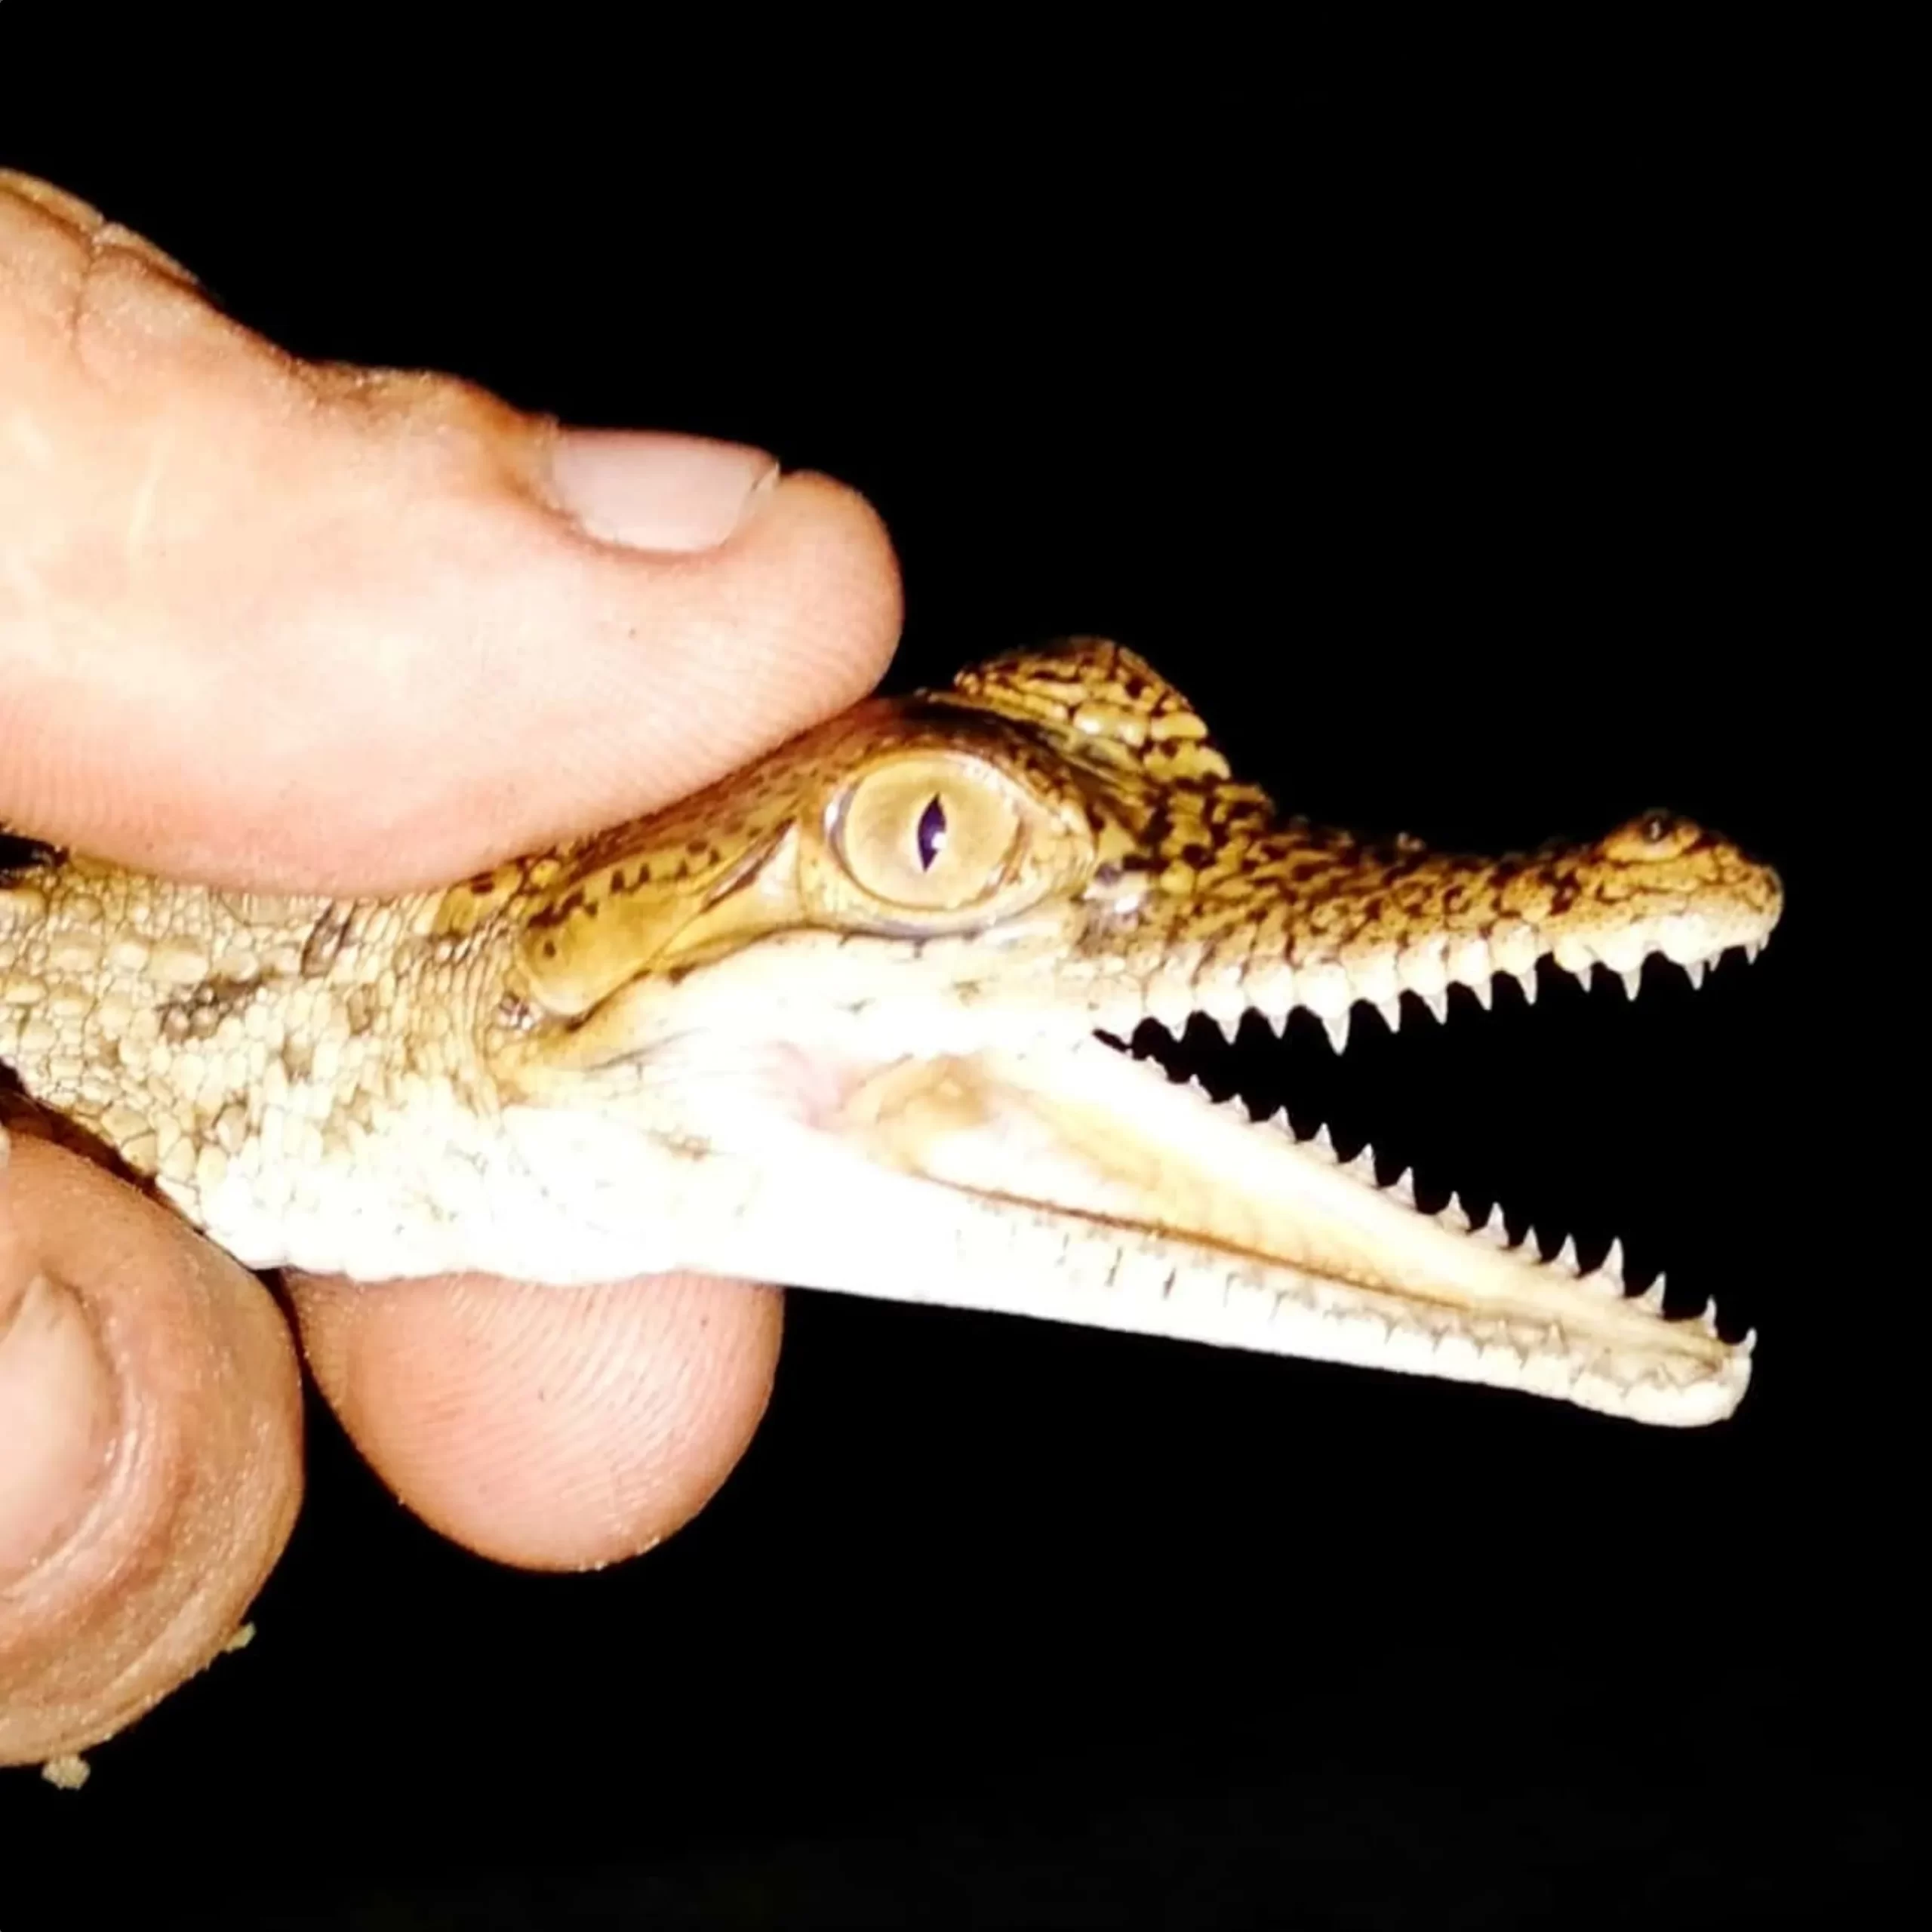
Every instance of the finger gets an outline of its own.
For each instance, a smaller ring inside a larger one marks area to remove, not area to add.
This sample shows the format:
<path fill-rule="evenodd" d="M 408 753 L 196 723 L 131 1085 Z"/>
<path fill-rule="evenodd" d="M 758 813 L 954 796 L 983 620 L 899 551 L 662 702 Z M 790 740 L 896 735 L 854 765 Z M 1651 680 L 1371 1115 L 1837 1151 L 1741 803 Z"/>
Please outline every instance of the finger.
<path fill-rule="evenodd" d="M 451 379 L 316 366 L 287 355 L 214 310 L 168 259 L 72 199 L 0 177 L 0 730 L 10 753 L 0 783 L 0 820 L 133 866 L 266 889 L 371 892 L 449 881 L 499 859 L 632 816 L 714 778 L 869 689 L 889 657 L 900 614 L 896 568 L 881 525 L 860 497 L 823 477 L 777 477 L 762 453 L 687 438 L 561 431 Z"/>
<path fill-rule="evenodd" d="M 688 1521 L 709 1500 L 743 1451 L 768 1400 L 780 1339 L 782 1300 L 774 1291 L 690 1275 L 669 1275 L 576 1290 L 469 1276 L 392 1284 L 379 1290 L 331 1278 L 291 1277 L 290 1285 L 312 1374 L 360 1450 L 404 1502 L 442 1533 L 494 1559 L 534 1567 L 581 1569 L 647 1550 Z"/>
<path fill-rule="evenodd" d="M 76 1751 L 116 1731 L 208 1662 L 232 1635 L 288 1539 L 301 1490 L 300 1380 L 286 1327 L 260 1284 L 153 1203 L 72 1154 L 17 1134 L 0 1182 L 0 1763 L 27 1763 Z"/>

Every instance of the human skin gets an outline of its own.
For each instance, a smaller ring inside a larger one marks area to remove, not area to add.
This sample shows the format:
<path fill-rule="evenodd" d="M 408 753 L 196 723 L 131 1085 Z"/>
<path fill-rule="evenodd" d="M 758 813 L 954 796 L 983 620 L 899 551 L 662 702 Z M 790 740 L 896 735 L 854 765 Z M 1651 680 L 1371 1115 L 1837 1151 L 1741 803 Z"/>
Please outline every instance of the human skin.
<path fill-rule="evenodd" d="M 300 363 L 218 313 L 164 254 L 54 187 L 0 174 L 0 823 L 123 863 L 235 887 L 365 894 L 435 883 L 662 804 L 861 696 L 888 660 L 900 617 L 897 568 L 878 517 L 849 490 L 739 447 L 638 433 L 565 432 L 451 379 Z M 438 1531 L 502 1561 L 559 1569 L 600 1564 L 648 1549 L 702 1507 L 740 1455 L 764 1407 L 780 1339 L 780 1298 L 754 1285 L 672 1275 L 572 1291 L 473 1276 L 378 1285 L 292 1278 L 286 1314 L 255 1278 L 149 1198 L 16 1120 L 0 1180 L 0 1764 L 73 1753 L 125 1726 L 220 1651 L 281 1552 L 300 1496 L 298 1345 L 318 1386 L 386 1483 Z"/>

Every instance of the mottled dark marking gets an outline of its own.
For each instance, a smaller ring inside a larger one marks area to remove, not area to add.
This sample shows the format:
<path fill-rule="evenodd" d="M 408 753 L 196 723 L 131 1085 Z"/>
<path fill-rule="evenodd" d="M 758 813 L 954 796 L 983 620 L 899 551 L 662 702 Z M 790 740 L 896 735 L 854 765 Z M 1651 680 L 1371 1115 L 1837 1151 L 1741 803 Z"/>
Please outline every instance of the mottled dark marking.
<path fill-rule="evenodd" d="M 57 864 L 66 856 L 63 848 L 0 827 L 0 881 L 11 882 L 23 879 L 39 869 Z"/>
<path fill-rule="evenodd" d="M 1260 789 L 1232 780 L 1211 741 L 1193 736 L 1197 712 L 1131 657 L 1088 640 L 1054 657 L 1025 654 L 962 674 L 953 691 L 875 702 L 798 738 L 765 763 L 645 820 L 633 820 L 534 864 L 549 868 L 527 884 L 557 893 L 555 900 L 509 915 L 526 924 L 534 957 L 555 960 L 560 947 L 543 934 L 580 912 L 594 918 L 600 897 L 646 889 L 688 897 L 694 910 L 742 886 L 792 826 L 811 823 L 828 802 L 884 759 L 919 750 L 986 758 L 1063 825 L 1085 823 L 1097 844 L 1129 847 L 1072 885 L 1091 924 L 1074 946 L 1120 946 L 1124 931 L 1171 942 L 1212 940 L 1226 949 L 1266 921 L 1296 961 L 1331 958 L 1352 939 L 1409 940 L 1465 929 L 1513 894 L 1524 917 L 1556 921 L 1604 889 L 1604 854 L 1559 840 L 1499 862 L 1432 853 L 1406 832 L 1365 836 L 1279 814 Z M 1627 823 L 1620 851 L 1639 863 L 1666 857 L 1670 841 L 1697 839 L 1697 851 L 1725 846 L 1661 811 Z M 1175 889 L 1141 893 L 1123 913 L 1120 881 L 1161 878 L 1171 866 Z M 1186 734 L 1133 742 L 1148 720 Z M 1075 731 L 1071 721 L 1089 698 L 1097 731 Z M 1120 731 L 1107 729 L 1106 708 L 1132 710 Z M 862 936 L 830 920 L 841 946 Z M 702 961 L 665 971 L 675 984 Z M 894 934 L 917 952 L 918 935 L 909 928 Z M 1643 850 L 1638 829 L 1661 849 Z"/>
<path fill-rule="evenodd" d="M 176 1044 L 186 1039 L 207 1040 L 213 1036 L 223 1018 L 247 1007 L 258 990 L 256 982 L 229 980 L 205 980 L 179 998 L 167 1002 L 160 1010 L 159 1023 L 163 1037 Z"/>
<path fill-rule="evenodd" d="M 331 905 L 320 917 L 304 945 L 301 958 L 301 972 L 305 977 L 324 977 L 335 962 L 349 934 L 354 906 L 348 903 Z"/>

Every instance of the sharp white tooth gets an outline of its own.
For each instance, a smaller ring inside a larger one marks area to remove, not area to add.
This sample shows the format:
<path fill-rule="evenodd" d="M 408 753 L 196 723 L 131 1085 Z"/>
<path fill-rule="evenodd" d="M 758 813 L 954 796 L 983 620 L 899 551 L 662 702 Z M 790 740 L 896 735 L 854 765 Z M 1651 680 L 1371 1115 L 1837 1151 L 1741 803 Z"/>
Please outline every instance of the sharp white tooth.
<path fill-rule="evenodd" d="M 1345 969 L 1352 996 L 1374 1003 L 1398 995 L 1401 990 L 1396 953 L 1385 948 L 1352 959 Z"/>
<path fill-rule="evenodd" d="M 1623 1290 L 1624 1259 L 1620 1239 L 1614 1238 L 1598 1272 L 1617 1284 L 1620 1294 Z"/>
<path fill-rule="evenodd" d="M 1447 993 L 1440 990 L 1418 995 L 1426 1009 L 1438 1023 L 1446 1021 L 1447 1011 Z"/>
<path fill-rule="evenodd" d="M 1415 1203 L 1414 1193 L 1408 1171 L 1405 1170 L 1398 1174 L 1388 1185 L 1386 1190 L 1407 1205 L 1413 1207 Z"/>
<path fill-rule="evenodd" d="M 1489 976 L 1484 976 L 1469 983 L 1469 989 L 1482 1008 L 1486 1011 L 1492 1009 L 1494 997 L 1493 980 Z"/>
<path fill-rule="evenodd" d="M 1557 1254 L 1552 1260 L 1551 1265 L 1574 1278 L 1580 1273 L 1574 1238 L 1566 1235 Z"/>
<path fill-rule="evenodd" d="M 1253 1009 L 1253 1002 L 1243 984 L 1237 978 L 1206 990 L 1201 997 L 1209 1010 L 1225 1017 L 1232 1032 Z"/>
<path fill-rule="evenodd" d="M 1267 1118 L 1266 1124 L 1272 1129 L 1292 1135 L 1293 1132 L 1287 1109 L 1284 1103 Z"/>
<path fill-rule="evenodd" d="M 1376 1001 L 1377 1008 L 1389 1031 L 1392 1034 L 1398 1031 L 1401 1025 L 1401 1011 L 1399 998 L 1392 997 Z"/>
<path fill-rule="evenodd" d="M 1767 942 L 1763 940 L 1745 943 L 1743 949 L 1748 963 L 1754 963 Z"/>
<path fill-rule="evenodd" d="M 1491 950 L 1483 937 L 1472 934 L 1451 939 L 1445 948 L 1445 967 L 1449 977 L 1472 986 L 1488 977 L 1494 968 Z"/>
<path fill-rule="evenodd" d="M 1559 939 L 1551 951 L 1555 963 L 1566 973 L 1587 981 L 1597 958 L 1594 948 L 1580 938 L 1567 935 Z"/>
<path fill-rule="evenodd" d="M 1328 1125 L 1325 1122 L 1318 1126 L 1312 1139 L 1312 1144 L 1323 1154 L 1332 1161 L 1336 1158 L 1333 1140 Z"/>
<path fill-rule="evenodd" d="M 1641 968 L 1648 949 L 1641 935 L 1635 931 L 1601 936 L 1592 943 L 1598 958 L 1607 967 L 1620 973 L 1632 968 Z"/>
<path fill-rule="evenodd" d="M 1403 986 L 1423 997 L 1445 991 L 1451 974 L 1447 961 L 1447 941 L 1439 937 L 1412 944 L 1404 950 L 1398 962 L 1398 975 Z"/>
<path fill-rule="evenodd" d="M 1473 1232 L 1479 1237 L 1499 1249 L 1508 1249 L 1511 1245 L 1506 1227 L 1498 1207 L 1493 1205 L 1484 1223 Z"/>
<path fill-rule="evenodd" d="M 1634 968 L 1623 971 L 1619 976 L 1628 999 L 1634 1001 L 1638 995 L 1641 983 L 1641 968 Z"/>
<path fill-rule="evenodd" d="M 1683 968 L 1694 989 L 1700 989 L 1704 983 L 1708 968 L 1708 962 L 1699 960 L 1686 963 Z"/>
<path fill-rule="evenodd" d="M 1747 1358 L 1753 1354 L 1757 1342 L 1757 1332 L 1754 1327 L 1747 1331 L 1738 1343 L 1734 1345 L 1737 1352 Z"/>
<path fill-rule="evenodd" d="M 1217 1012 L 1208 1010 L 1208 1017 L 1223 1038 L 1232 1044 L 1238 1029 L 1240 1015 L 1237 1013 L 1231 1017 L 1225 1012 Z"/>
<path fill-rule="evenodd" d="M 1452 1194 L 1437 1219 L 1458 1232 L 1466 1232 L 1470 1230 L 1471 1223 L 1457 1197 Z"/>
<path fill-rule="evenodd" d="M 1352 1159 L 1343 1164 L 1345 1171 L 1356 1178 L 1365 1180 L 1371 1185 L 1375 1185 L 1375 1170 L 1372 1149 L 1365 1143 Z"/>
<path fill-rule="evenodd" d="M 1537 930 L 1521 919 L 1506 917 L 1491 928 L 1487 941 L 1489 954 L 1498 969 L 1515 974 L 1532 971 L 1543 947 Z"/>
<path fill-rule="evenodd" d="M 1177 1038 L 1183 1032 L 1194 1008 L 1187 993 L 1171 984 L 1156 984 L 1147 990 L 1145 1002 L 1146 1013 Z"/>
<path fill-rule="evenodd" d="M 1519 986 L 1525 1004 L 1534 1005 L 1537 998 L 1537 982 L 1534 968 L 1513 975 Z"/>
<path fill-rule="evenodd" d="M 1641 1306 L 1651 1312 L 1658 1313 L 1664 1310 L 1666 1278 L 1661 1272 L 1647 1290 L 1638 1298 Z"/>
<path fill-rule="evenodd" d="M 1289 1011 L 1284 1008 L 1280 1011 L 1266 1013 L 1263 1016 L 1267 1025 L 1278 1037 L 1284 1037 L 1288 1024 Z"/>
<path fill-rule="evenodd" d="M 1345 1052 L 1349 1041 L 1351 1020 L 1351 1010 L 1346 1009 L 1342 1012 L 1325 1017 L 1323 1022 L 1327 1032 L 1334 1053 L 1339 1057 Z"/>
<path fill-rule="evenodd" d="M 1704 1334 L 1715 1337 L 1718 1334 L 1718 1309 L 1715 1297 L 1708 1300 L 1696 1318 L 1697 1324 Z"/>

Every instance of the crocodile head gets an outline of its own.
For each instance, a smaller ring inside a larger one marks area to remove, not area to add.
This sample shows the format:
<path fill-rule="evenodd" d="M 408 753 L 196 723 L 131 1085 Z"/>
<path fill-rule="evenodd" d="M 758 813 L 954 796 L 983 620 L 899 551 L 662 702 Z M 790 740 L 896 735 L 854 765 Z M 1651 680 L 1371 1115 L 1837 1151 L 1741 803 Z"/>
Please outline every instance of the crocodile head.
<path fill-rule="evenodd" d="M 1251 1008 L 1278 1026 L 1305 1007 L 1343 1037 L 1357 1000 L 1394 1018 L 1405 990 L 1440 1014 L 1452 983 L 1487 1001 L 1494 976 L 1607 966 L 1631 986 L 1652 952 L 1697 977 L 1727 947 L 1756 952 L 1779 916 L 1776 875 L 1684 820 L 1653 813 L 1594 841 L 1497 860 L 1438 854 L 1408 839 L 1377 844 L 1278 817 L 1262 792 L 1236 781 L 1187 702 L 1138 658 L 1112 644 L 1083 641 L 983 666 L 944 691 L 867 703 L 674 809 L 452 891 L 435 914 L 444 937 L 497 928 L 510 936 L 481 1049 L 509 1131 L 533 1171 L 571 1174 L 578 1226 L 626 1223 L 644 1146 L 653 1149 L 651 1265 L 685 1265 L 865 1293 L 996 1309 L 1508 1386 L 1654 1423 L 1703 1423 L 1728 1414 L 1746 1386 L 1750 1345 L 1721 1338 L 1714 1315 L 1670 1319 L 1658 1294 L 1626 1294 L 1617 1254 L 1583 1273 L 1568 1243 L 1550 1260 L 1449 1208 L 1424 1215 L 1402 1182 L 1379 1188 L 1372 1168 L 1180 1084 L 1117 1048 L 1148 1017 L 1176 1030 L 1198 1011 L 1230 1029 Z"/>

